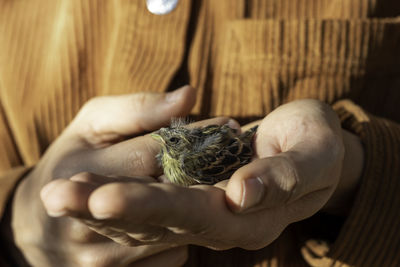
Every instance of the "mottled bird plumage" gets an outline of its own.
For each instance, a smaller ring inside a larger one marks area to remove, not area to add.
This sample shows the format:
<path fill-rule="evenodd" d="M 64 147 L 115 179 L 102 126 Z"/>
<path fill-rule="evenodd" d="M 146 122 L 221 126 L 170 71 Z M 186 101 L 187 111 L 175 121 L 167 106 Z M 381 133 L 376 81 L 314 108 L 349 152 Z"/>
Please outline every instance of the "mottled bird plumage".
<path fill-rule="evenodd" d="M 162 128 L 151 135 L 161 143 L 161 150 L 157 157 L 164 170 L 165 176 L 173 183 L 187 186 L 195 184 L 214 184 L 218 182 L 229 178 L 237 169 L 250 162 L 253 153 L 251 142 L 257 127 L 254 127 L 238 136 L 236 129 L 231 128 L 227 125 L 212 125 L 196 128 L 188 128 L 180 123 L 174 124 L 170 127 Z"/>

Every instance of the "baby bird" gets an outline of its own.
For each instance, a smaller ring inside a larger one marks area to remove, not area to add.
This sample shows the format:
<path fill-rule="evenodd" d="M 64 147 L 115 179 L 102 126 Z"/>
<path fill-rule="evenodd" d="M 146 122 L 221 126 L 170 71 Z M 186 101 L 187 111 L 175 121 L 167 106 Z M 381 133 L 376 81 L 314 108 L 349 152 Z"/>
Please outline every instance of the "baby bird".
<path fill-rule="evenodd" d="M 237 169 L 250 162 L 253 153 L 252 146 L 252 140 L 257 128 L 257 126 L 237 136 L 237 130 L 225 125 L 212 125 L 196 128 L 187 128 L 179 122 L 168 127 L 162 128 L 150 135 L 161 144 L 161 150 L 157 158 L 164 170 L 165 175 L 170 182 L 184 186 L 188 186 L 196 184 L 214 184 L 218 182 L 229 178 Z"/>

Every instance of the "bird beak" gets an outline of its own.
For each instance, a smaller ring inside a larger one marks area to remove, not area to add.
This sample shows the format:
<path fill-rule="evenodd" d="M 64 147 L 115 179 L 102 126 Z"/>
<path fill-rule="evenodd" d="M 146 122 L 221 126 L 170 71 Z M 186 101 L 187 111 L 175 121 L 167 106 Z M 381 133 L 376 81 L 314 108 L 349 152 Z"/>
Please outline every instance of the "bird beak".
<path fill-rule="evenodd" d="M 158 132 L 158 131 L 151 133 L 150 136 L 157 141 L 161 143 L 165 143 L 164 139 L 162 137 Z"/>

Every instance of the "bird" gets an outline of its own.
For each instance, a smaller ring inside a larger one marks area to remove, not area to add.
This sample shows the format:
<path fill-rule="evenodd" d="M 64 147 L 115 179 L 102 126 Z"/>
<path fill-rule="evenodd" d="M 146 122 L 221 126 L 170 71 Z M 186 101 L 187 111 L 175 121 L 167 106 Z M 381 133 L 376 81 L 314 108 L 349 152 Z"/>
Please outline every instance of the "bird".
<path fill-rule="evenodd" d="M 151 136 L 158 141 L 161 147 L 160 151 L 156 157 L 163 170 L 166 177 L 171 183 L 183 186 L 189 186 L 199 184 L 205 184 L 212 185 L 223 180 L 229 179 L 234 172 L 238 169 L 251 161 L 253 155 L 252 140 L 256 132 L 258 125 L 239 135 L 237 130 L 226 125 L 211 125 L 200 127 L 190 128 L 179 120 L 166 127 L 162 128 L 152 133 Z"/>

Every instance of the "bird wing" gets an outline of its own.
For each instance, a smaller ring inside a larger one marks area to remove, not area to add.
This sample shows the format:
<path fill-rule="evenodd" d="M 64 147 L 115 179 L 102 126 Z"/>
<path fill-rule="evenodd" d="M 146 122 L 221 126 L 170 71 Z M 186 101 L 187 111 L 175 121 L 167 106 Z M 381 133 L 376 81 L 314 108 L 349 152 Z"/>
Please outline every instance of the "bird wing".
<path fill-rule="evenodd" d="M 196 150 L 191 151 L 181 158 L 182 163 L 185 168 L 186 174 L 194 179 L 199 183 L 212 184 L 216 183 L 222 180 L 228 179 L 232 174 L 236 170 L 245 164 L 249 162 L 252 156 L 252 151 L 250 143 L 246 143 L 241 140 L 240 137 L 228 138 L 221 138 L 221 136 L 209 137 L 215 140 L 205 140 L 202 146 L 197 148 Z"/>

